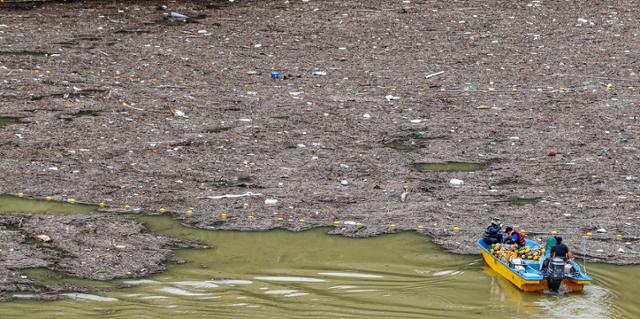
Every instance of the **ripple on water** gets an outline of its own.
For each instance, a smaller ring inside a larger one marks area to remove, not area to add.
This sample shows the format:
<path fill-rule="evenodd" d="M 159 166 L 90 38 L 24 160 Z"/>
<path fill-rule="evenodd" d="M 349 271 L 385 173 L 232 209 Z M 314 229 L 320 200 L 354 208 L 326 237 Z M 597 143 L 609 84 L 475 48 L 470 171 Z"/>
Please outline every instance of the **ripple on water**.
<path fill-rule="evenodd" d="M 162 287 L 157 289 L 156 290 L 156 291 L 161 292 L 182 296 L 209 296 L 212 294 L 208 293 L 194 293 L 183 289 L 172 287 Z"/>
<path fill-rule="evenodd" d="M 279 295 L 277 294 L 283 295 L 292 294 L 298 292 L 297 290 L 269 290 L 264 292 L 266 294 L 275 295 Z"/>
<path fill-rule="evenodd" d="M 384 278 L 384 276 L 371 274 L 356 273 L 338 272 L 320 272 L 319 275 L 329 276 L 338 277 L 360 278 L 366 278 L 370 279 L 379 278 Z"/>
<path fill-rule="evenodd" d="M 537 302 L 540 307 L 544 309 L 544 313 L 539 318 L 566 318 L 570 319 L 575 318 L 610 318 L 617 317 L 611 311 L 609 303 L 610 293 L 606 288 L 595 285 L 585 287 L 583 293 L 577 294 L 549 294 L 544 299 Z"/>
<path fill-rule="evenodd" d="M 326 280 L 316 278 L 304 277 L 281 276 L 260 276 L 258 277 L 254 277 L 254 279 L 258 280 L 271 281 L 292 282 L 326 282 Z"/>
<path fill-rule="evenodd" d="M 111 302 L 118 301 L 118 299 L 109 297 L 104 297 L 90 294 L 78 293 L 66 293 L 61 295 L 71 299 L 78 300 L 92 301 L 101 302 Z"/>
<path fill-rule="evenodd" d="M 183 281 L 179 282 L 172 282 L 173 285 L 179 286 L 183 286 L 196 288 L 205 289 L 211 288 L 215 288 L 219 287 L 218 285 L 209 281 Z"/>
<path fill-rule="evenodd" d="M 253 283 L 252 281 L 246 280 L 238 280 L 226 279 L 224 280 L 212 280 L 208 281 L 208 282 L 220 285 L 232 285 L 230 286 L 237 285 L 248 285 Z"/>
<path fill-rule="evenodd" d="M 160 282 L 152 280 L 144 279 L 140 279 L 142 280 L 126 280 L 122 282 L 123 284 L 130 285 L 143 285 L 160 284 Z"/>

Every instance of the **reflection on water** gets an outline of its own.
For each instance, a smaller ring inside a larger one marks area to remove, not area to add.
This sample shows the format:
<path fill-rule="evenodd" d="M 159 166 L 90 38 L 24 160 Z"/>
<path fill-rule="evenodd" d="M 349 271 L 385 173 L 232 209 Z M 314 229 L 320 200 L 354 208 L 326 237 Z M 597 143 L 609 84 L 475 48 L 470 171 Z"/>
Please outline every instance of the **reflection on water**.
<path fill-rule="evenodd" d="M 619 267 L 604 265 L 590 265 L 589 269 L 595 280 L 595 285 L 586 287 L 584 293 L 562 295 L 522 293 L 509 283 L 485 267 L 480 257 L 452 255 L 439 250 L 424 237 L 409 232 L 368 239 L 351 239 L 325 235 L 326 229 L 298 233 L 279 231 L 245 233 L 197 230 L 184 227 L 168 217 L 140 216 L 151 230 L 170 236 L 199 240 L 216 248 L 204 250 L 179 250 L 173 257 L 167 272 L 142 279 L 133 279 L 97 284 L 88 281 L 82 282 L 95 287 L 85 294 L 69 294 L 66 300 L 50 302 L 24 300 L 0 304 L 1 318 L 96 318 L 277 318 L 378 317 L 411 318 L 439 317 L 460 318 L 631 318 L 640 316 L 635 300 L 640 290 L 634 283 L 638 280 L 638 267 Z M 79 282 L 42 270 L 32 270 L 27 275 L 47 280 Z M 28 298 L 28 293 L 20 292 L 21 298 Z"/>

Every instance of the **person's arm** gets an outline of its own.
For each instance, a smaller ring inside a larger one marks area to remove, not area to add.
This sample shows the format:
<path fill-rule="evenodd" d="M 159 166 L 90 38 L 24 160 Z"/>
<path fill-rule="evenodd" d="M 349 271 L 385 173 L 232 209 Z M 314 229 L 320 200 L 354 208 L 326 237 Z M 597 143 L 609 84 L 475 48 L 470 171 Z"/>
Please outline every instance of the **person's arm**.
<path fill-rule="evenodd" d="M 567 258 L 569 259 L 573 259 L 573 255 L 571 251 L 569 249 L 567 253 Z"/>

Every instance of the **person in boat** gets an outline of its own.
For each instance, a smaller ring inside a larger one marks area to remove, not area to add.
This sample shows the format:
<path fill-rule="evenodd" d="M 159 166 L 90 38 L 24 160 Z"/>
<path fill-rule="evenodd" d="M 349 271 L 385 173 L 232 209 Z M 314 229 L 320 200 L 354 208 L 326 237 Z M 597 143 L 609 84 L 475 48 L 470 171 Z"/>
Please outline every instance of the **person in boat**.
<path fill-rule="evenodd" d="M 551 258 L 557 257 L 561 258 L 565 260 L 574 258 L 573 257 L 573 255 L 568 246 L 563 243 L 562 241 L 562 237 L 558 236 L 555 236 L 556 241 L 556 245 L 551 248 L 550 255 Z"/>
<path fill-rule="evenodd" d="M 503 239 L 503 235 L 501 233 L 502 228 L 502 224 L 500 222 L 500 218 L 494 217 L 491 222 L 491 223 L 486 229 L 484 235 L 483 240 L 487 245 L 491 245 L 497 243 L 502 243 Z"/>
<path fill-rule="evenodd" d="M 513 228 L 514 227 L 508 227 L 504 230 L 507 235 L 507 239 L 506 237 L 505 243 L 512 244 L 516 244 L 520 247 L 524 247 L 526 245 L 526 241 L 523 234 L 518 230 Z"/>
<path fill-rule="evenodd" d="M 557 244 L 556 237 L 558 233 L 556 231 L 552 231 L 550 236 L 547 238 L 545 246 L 545 251 L 550 252 L 552 248 L 553 247 Z"/>

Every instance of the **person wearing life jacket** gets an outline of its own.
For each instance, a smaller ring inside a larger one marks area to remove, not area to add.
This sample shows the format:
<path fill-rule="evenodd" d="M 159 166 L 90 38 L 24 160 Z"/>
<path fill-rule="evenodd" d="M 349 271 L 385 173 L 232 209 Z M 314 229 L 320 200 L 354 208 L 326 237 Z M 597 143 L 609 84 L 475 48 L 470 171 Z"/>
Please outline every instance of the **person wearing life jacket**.
<path fill-rule="evenodd" d="M 526 243 L 524 236 L 520 231 L 511 227 L 506 227 L 505 232 L 507 235 L 506 243 L 515 244 L 516 244 L 520 247 L 525 247 Z"/>

